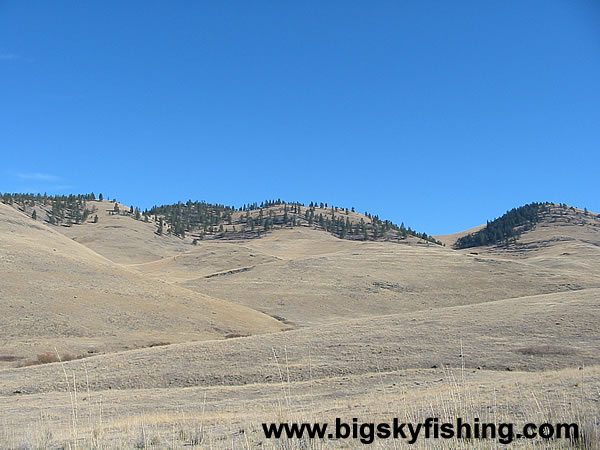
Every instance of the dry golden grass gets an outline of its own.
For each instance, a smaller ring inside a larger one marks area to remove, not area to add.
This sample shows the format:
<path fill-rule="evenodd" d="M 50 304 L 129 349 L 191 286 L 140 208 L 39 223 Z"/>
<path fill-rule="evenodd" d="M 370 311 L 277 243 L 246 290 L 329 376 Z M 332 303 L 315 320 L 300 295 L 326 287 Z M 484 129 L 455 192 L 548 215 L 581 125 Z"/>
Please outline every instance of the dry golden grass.
<path fill-rule="evenodd" d="M 284 324 L 256 311 L 162 282 L 146 278 L 131 270 L 116 264 L 58 233 L 54 229 L 27 218 L 6 205 L 0 204 L 0 270 L 2 282 L 0 288 L 0 342 L 2 346 L 1 355 L 32 360 L 39 354 L 58 348 L 61 353 L 87 354 L 147 346 L 155 342 L 178 342 L 223 338 L 230 333 L 249 334 L 276 331 L 286 328 Z M 4 358 L 0 365 L 15 365 Z"/>
<path fill-rule="evenodd" d="M 359 440 L 265 440 L 260 423 L 267 422 L 333 422 L 337 416 L 350 423 L 355 416 L 360 422 L 385 422 L 397 417 L 402 421 L 417 423 L 432 415 L 451 422 L 460 417 L 467 421 L 479 418 L 481 422 L 509 422 L 521 426 L 525 423 L 578 423 L 582 431 L 581 448 L 596 449 L 600 433 L 598 421 L 599 405 L 600 368 L 596 366 L 539 373 L 484 371 L 455 368 L 378 372 L 356 376 L 343 376 L 300 382 L 289 382 L 286 375 L 288 367 L 283 358 L 275 375 L 277 383 L 227 387 L 215 386 L 184 388 L 94 391 L 76 391 L 29 395 L 2 405 L 10 419 L 0 426 L 0 445 L 4 448 L 46 447 L 53 445 L 68 448 L 183 448 L 194 446 L 206 448 L 308 448 L 359 447 Z M 496 441 L 421 440 L 417 441 L 416 448 L 496 448 Z M 512 446 L 530 448 L 572 448 L 572 443 L 566 440 L 546 441 L 516 441 Z M 375 448 L 403 448 L 405 443 L 388 440 L 374 441 Z M 31 424 L 31 429 L 19 427 L 24 423 Z M 72 374 L 67 367 L 67 379 Z"/>
<path fill-rule="evenodd" d="M 114 202 L 104 201 L 88 201 L 88 208 L 96 208 L 99 219 L 98 223 L 93 223 L 91 217 L 85 225 L 74 225 L 70 227 L 54 227 L 57 231 L 85 246 L 115 263 L 122 264 L 133 264 L 153 261 L 180 253 L 190 247 L 191 239 L 183 240 L 172 235 L 159 236 L 155 233 L 157 226 L 153 221 L 147 223 L 141 220 L 134 220 L 131 216 L 113 215 L 108 213 L 114 209 Z M 120 205 L 121 211 L 128 211 L 130 206 Z"/>
<path fill-rule="evenodd" d="M 243 244 L 260 255 L 270 255 L 279 259 L 245 266 L 248 270 L 207 278 L 205 274 L 194 279 L 188 276 L 189 270 L 177 267 L 176 261 L 169 268 L 174 280 L 183 287 L 245 305 L 274 316 L 282 317 L 300 326 L 309 326 L 349 319 L 433 309 L 457 305 L 474 304 L 508 298 L 600 286 L 600 273 L 591 267 L 587 270 L 579 270 L 576 261 L 563 263 L 562 267 L 549 267 L 542 261 L 484 255 L 474 255 L 444 247 L 414 243 L 356 242 L 340 240 L 321 232 L 308 229 L 297 229 L 292 231 L 277 231 L 267 237 Z M 589 246 L 593 252 L 588 258 L 588 264 L 600 263 L 600 248 Z M 188 255 L 202 255 L 213 250 L 199 246 Z M 175 274 L 179 270 L 185 273 L 180 276 Z M 231 269 L 240 267 L 236 263 Z"/>
<path fill-rule="evenodd" d="M 428 369 L 434 366 L 459 367 L 463 364 L 475 370 L 492 370 L 537 371 L 600 364 L 600 334 L 597 327 L 600 317 L 597 301 L 600 289 L 578 291 L 503 300 L 481 304 L 418 312 L 405 316 L 395 315 L 349 321 L 291 331 L 217 341 L 184 343 L 102 355 L 64 363 L 79 381 L 78 390 L 88 386 L 93 390 L 162 388 L 221 385 L 239 385 L 276 382 L 277 362 L 273 353 L 284 355 L 290 369 L 290 379 L 295 382 L 346 375 L 360 375 L 384 371 Z M 25 369 L 8 369 L 0 372 L 0 395 L 10 395 L 16 391 L 30 394 L 65 390 L 60 365 L 48 364 Z M 547 345 L 557 345 L 569 351 L 533 355 L 521 350 L 525 348 L 542 348 Z"/>
<path fill-rule="evenodd" d="M 364 422 L 390 421 L 393 417 L 416 422 L 433 415 L 452 422 L 457 416 L 491 422 L 579 422 L 585 437 L 579 448 L 598 448 L 600 389 L 600 230 L 598 217 L 577 211 L 552 215 L 512 247 L 457 250 L 419 243 L 415 238 L 402 243 L 344 241 L 307 227 L 276 231 L 258 240 L 192 243 L 169 237 L 154 245 L 153 226 L 124 216 L 117 219 L 102 216 L 99 223 L 59 230 L 76 241 L 0 205 L 0 306 L 3 310 L 0 361 L 6 367 L 58 347 L 59 355 L 68 351 L 77 355 L 102 343 L 105 354 L 92 354 L 84 359 L 0 370 L 0 448 L 301 448 L 356 447 L 358 441 L 265 441 L 260 422 L 297 421 L 330 421 L 336 417 Z M 418 448 L 497 448 L 495 442 L 419 441 Z M 528 448 L 570 448 L 567 441 L 520 441 L 512 446 Z M 375 440 L 375 448 L 403 448 L 401 442 Z M 280 333 L 286 325 L 261 313 L 283 318 L 299 327 Z"/>

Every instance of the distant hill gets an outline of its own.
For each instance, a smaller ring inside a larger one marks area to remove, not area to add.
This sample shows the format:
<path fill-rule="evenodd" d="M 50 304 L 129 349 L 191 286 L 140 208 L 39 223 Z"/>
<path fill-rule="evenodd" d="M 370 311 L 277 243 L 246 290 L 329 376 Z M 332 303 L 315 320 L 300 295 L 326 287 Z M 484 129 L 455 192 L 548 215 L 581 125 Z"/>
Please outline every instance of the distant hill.
<path fill-rule="evenodd" d="M 53 225 L 69 226 L 87 223 L 97 223 L 104 213 L 117 216 L 128 216 L 146 223 L 152 223 L 158 236 L 192 237 L 192 243 L 207 239 L 247 239 L 260 237 L 276 229 L 300 227 L 310 227 L 328 232 L 341 239 L 369 241 L 400 241 L 412 237 L 440 245 L 439 241 L 423 232 L 418 232 L 403 224 L 399 225 L 367 212 L 363 215 L 354 210 L 324 203 L 311 202 L 308 206 L 298 202 L 289 203 L 280 199 L 248 204 L 238 207 L 190 201 L 157 206 L 142 211 L 132 205 L 128 207 L 113 201 L 109 207 L 96 202 L 102 201 L 101 194 L 97 198 L 94 193 L 63 196 L 52 196 L 37 194 L 5 193 L 0 195 L 1 201 L 16 208 L 29 215 Z"/>
<path fill-rule="evenodd" d="M 458 233 L 436 236 L 443 243 L 456 249 L 466 249 L 478 247 L 494 248 L 510 252 L 521 251 L 526 248 L 532 250 L 541 246 L 547 246 L 553 241 L 571 241 L 580 240 L 584 243 L 595 245 L 600 245 L 597 241 L 597 235 L 600 231 L 600 215 L 563 204 L 547 203 L 532 203 L 512 209 L 503 215 L 483 225 Z M 540 226 L 544 232 L 539 231 Z"/>
<path fill-rule="evenodd" d="M 512 209 L 500 217 L 490 222 L 488 221 L 486 226 L 478 231 L 461 237 L 456 241 L 455 248 L 466 248 L 496 244 L 501 243 L 508 244 L 508 242 L 516 240 L 522 232 L 533 228 L 541 219 L 543 215 L 549 208 L 550 203 L 537 203 L 535 202 Z"/>

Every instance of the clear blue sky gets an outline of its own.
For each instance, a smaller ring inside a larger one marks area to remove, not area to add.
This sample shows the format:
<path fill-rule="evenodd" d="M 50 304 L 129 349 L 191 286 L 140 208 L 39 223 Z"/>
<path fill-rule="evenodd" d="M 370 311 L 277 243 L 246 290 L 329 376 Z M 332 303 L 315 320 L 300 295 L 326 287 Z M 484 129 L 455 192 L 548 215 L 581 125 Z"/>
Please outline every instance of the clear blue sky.
<path fill-rule="evenodd" d="M 238 205 L 268 198 L 332 203 L 368 211 L 432 234 L 453 232 L 483 223 L 512 207 L 532 201 L 562 202 L 600 212 L 600 2 L 595 0 L 467 1 L 304 1 L 300 2 L 104 1 L 0 1 L 0 191 L 46 191 L 50 193 L 102 192 L 127 204 L 143 206 L 190 199 Z"/>

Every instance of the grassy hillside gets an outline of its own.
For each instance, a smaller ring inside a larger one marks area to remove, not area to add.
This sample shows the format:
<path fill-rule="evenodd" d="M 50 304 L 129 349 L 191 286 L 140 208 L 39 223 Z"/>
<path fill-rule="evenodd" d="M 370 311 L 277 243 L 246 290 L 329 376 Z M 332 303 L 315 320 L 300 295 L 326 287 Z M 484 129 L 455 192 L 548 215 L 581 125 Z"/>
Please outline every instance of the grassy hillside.
<path fill-rule="evenodd" d="M 299 420 L 310 421 L 351 416 L 366 420 L 387 420 L 391 417 L 404 417 L 408 420 L 431 415 L 432 410 L 442 417 L 487 418 L 494 423 L 500 418 L 513 421 L 577 420 L 590 436 L 598 436 L 596 395 L 600 382 L 597 348 L 600 337 L 595 323 L 600 319 L 595 303 L 599 289 L 504 300 L 489 303 L 362 320 L 267 335 L 216 342 L 181 344 L 100 356 L 63 365 L 73 382 L 65 383 L 61 364 L 0 371 L 0 397 L 11 412 L 9 424 L 39 422 L 39 401 L 43 401 L 54 412 L 38 426 L 52 428 L 54 440 L 72 440 L 74 434 L 91 443 L 95 434 L 108 446 L 134 448 L 140 438 L 162 442 L 178 449 L 190 445 L 195 432 L 204 445 L 220 448 L 243 446 L 245 441 L 259 446 L 261 421 Z M 79 402 L 75 431 L 71 427 L 72 407 L 68 391 L 84 393 Z M 103 409 L 110 408 L 110 413 L 100 420 L 100 400 Z M 447 442 L 450 449 L 461 442 Z M 24 441 L 18 433 L 13 442 Z"/>
<path fill-rule="evenodd" d="M 479 303 L 506 298 L 600 286 L 600 274 L 592 275 L 593 271 L 582 272 L 568 268 L 544 267 L 538 263 L 516 259 L 477 256 L 434 245 L 429 246 L 408 240 L 401 245 L 378 242 L 362 242 L 342 240 L 315 230 L 299 228 L 291 230 L 280 230 L 260 239 L 227 244 L 205 241 L 183 254 L 152 263 L 131 266 L 143 274 L 176 283 L 187 288 L 251 307 L 301 326 L 307 326 L 356 318 L 434 309 L 447 306 Z M 595 259 L 600 255 L 600 251 L 595 251 Z"/>
<path fill-rule="evenodd" d="M 600 364 L 600 355 L 596 350 L 600 344 L 600 333 L 596 326 L 600 317 L 596 302 L 600 288 L 571 292 L 539 295 L 457 307 L 441 307 L 434 312 L 422 311 L 344 322 L 265 335 L 219 341 L 187 343 L 144 349 L 68 362 L 66 367 L 75 373 L 80 390 L 132 389 L 224 385 L 244 385 L 254 383 L 279 384 L 277 364 L 287 364 L 291 381 L 306 381 L 337 376 L 415 369 L 428 369 L 432 366 L 477 369 L 533 371 Z M 0 394 L 7 395 L 16 390 L 31 393 L 47 392 L 66 389 L 59 365 L 44 365 L 28 369 L 28 379 L 14 377 L 22 369 L 0 370 Z M 94 376 L 86 380 L 84 372 L 86 368 Z"/>
<path fill-rule="evenodd" d="M 286 328 L 283 324 L 261 313 L 198 293 L 143 277 L 133 271 L 117 266 L 105 258 L 45 225 L 24 216 L 10 207 L 0 204 L 0 270 L 2 281 L 0 288 L 0 341 L 2 345 L 0 364 L 12 364 L 29 361 L 38 354 L 54 351 L 55 346 L 62 352 L 78 355 L 140 347 L 153 344 L 208 339 L 219 339 L 231 334 L 237 335 L 276 331 Z"/>

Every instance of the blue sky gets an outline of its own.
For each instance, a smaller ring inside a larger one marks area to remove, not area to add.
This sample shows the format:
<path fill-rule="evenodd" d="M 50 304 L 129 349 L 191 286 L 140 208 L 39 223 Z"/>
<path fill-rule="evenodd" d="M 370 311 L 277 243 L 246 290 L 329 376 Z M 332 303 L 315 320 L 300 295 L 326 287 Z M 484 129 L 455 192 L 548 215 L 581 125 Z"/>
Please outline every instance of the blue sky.
<path fill-rule="evenodd" d="M 562 202 L 600 212 L 598 173 L 600 157 L 600 5 L 598 1 L 354 1 L 304 2 L 0 1 L 0 191 L 98 192 L 141 207 L 190 199 L 238 205 L 268 198 L 326 202 L 368 211 L 432 234 L 452 232 L 478 225 L 515 206 L 532 201 Z"/>

